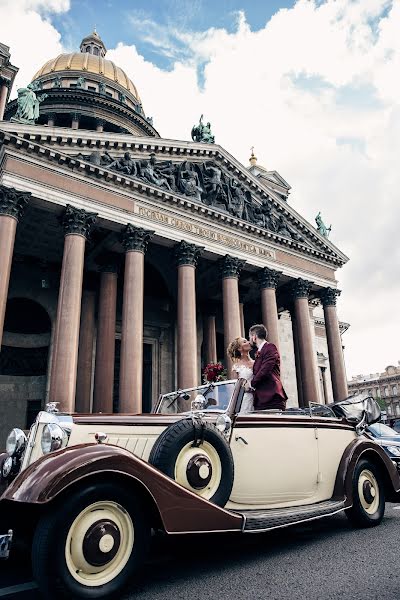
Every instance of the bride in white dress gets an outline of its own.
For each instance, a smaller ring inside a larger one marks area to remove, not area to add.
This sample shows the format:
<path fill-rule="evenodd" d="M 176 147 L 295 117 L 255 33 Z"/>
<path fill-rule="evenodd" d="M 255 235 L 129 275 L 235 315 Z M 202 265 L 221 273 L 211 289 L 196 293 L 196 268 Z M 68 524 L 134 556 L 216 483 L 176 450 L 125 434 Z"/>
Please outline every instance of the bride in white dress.
<path fill-rule="evenodd" d="M 247 413 L 254 410 L 253 400 L 253 394 L 250 390 L 251 386 L 251 382 L 253 375 L 253 367 L 254 361 L 250 358 L 249 353 L 251 349 L 251 345 L 249 341 L 242 337 L 237 337 L 228 346 L 227 352 L 233 363 L 232 371 L 234 376 L 238 378 L 242 378 L 246 380 L 246 390 L 243 397 L 240 413 Z"/>

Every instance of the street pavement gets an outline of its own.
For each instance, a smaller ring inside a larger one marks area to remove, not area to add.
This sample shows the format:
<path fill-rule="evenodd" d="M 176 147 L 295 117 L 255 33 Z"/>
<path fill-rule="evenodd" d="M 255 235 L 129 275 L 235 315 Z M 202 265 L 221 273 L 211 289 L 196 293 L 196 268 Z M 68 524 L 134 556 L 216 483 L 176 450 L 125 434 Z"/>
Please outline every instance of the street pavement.
<path fill-rule="evenodd" d="M 309 524 L 261 534 L 233 535 L 210 535 L 156 539 L 153 551 L 138 580 L 122 600 L 328 600 L 400 600 L 400 506 L 388 504 L 384 521 L 378 528 L 353 530 L 343 515 L 338 515 Z M 0 563 L 0 598 L 15 600 L 40 600 L 39 594 L 33 586 L 28 560 L 15 556 L 10 561 Z"/>

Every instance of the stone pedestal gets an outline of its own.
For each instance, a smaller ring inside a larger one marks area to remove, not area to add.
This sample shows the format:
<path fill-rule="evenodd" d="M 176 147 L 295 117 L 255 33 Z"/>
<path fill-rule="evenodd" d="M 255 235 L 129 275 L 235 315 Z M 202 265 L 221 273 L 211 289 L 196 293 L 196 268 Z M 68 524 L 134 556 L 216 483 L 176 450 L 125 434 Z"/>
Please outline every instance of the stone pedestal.
<path fill-rule="evenodd" d="M 278 317 L 276 297 L 276 290 L 281 273 L 264 267 L 259 273 L 258 278 L 261 294 L 261 299 L 262 317 L 263 323 L 267 329 L 268 333 L 268 341 L 274 343 L 279 351 L 279 334 Z"/>
<path fill-rule="evenodd" d="M 186 388 L 195 387 L 199 383 L 197 337 L 196 314 L 196 299 L 195 276 L 196 266 L 201 249 L 194 245 L 181 241 L 175 248 L 175 256 L 177 264 L 178 278 L 177 319 L 177 378 L 178 388 Z"/>
<path fill-rule="evenodd" d="M 18 221 L 22 216 L 24 208 L 27 203 L 30 194 L 20 192 L 17 190 L 0 185 L 0 343 L 3 335 L 4 320 L 8 293 L 11 268 L 16 231 Z"/>
<path fill-rule="evenodd" d="M 85 243 L 91 227 L 96 219 L 96 215 L 67 205 L 63 219 L 65 236 L 63 258 L 58 303 L 55 336 L 54 341 L 52 367 L 49 400 L 55 402 L 59 402 L 59 410 L 66 412 L 73 412 L 75 408 L 75 401 L 78 353 L 83 271 Z"/>
<path fill-rule="evenodd" d="M 340 295 L 340 291 L 332 288 L 327 288 L 321 296 L 323 306 L 329 358 L 334 401 L 339 401 L 348 397 L 348 389 L 345 368 L 342 345 L 336 306 L 336 297 Z"/>
<path fill-rule="evenodd" d="M 126 253 L 125 260 L 123 303 L 121 338 L 119 412 L 124 413 L 130 412 L 137 413 L 142 412 L 143 351 L 143 305 L 144 283 L 144 257 L 152 232 L 127 224 L 122 233 L 122 243 Z"/>
<path fill-rule="evenodd" d="M 220 271 L 222 279 L 223 303 L 224 337 L 224 343 L 228 377 L 232 378 L 232 362 L 226 354 L 226 350 L 230 342 L 235 338 L 241 336 L 241 323 L 239 305 L 239 297 L 238 282 L 240 274 L 245 262 L 237 258 L 226 255 L 220 263 Z"/>
<path fill-rule="evenodd" d="M 113 396 L 115 352 L 116 310 L 117 296 L 117 275 L 116 268 L 112 265 L 104 267 L 100 279 L 96 349 L 93 407 L 93 412 L 99 412 L 108 413 L 113 412 Z"/>
<path fill-rule="evenodd" d="M 318 383 L 315 366 L 316 357 L 314 354 L 314 350 L 310 319 L 308 299 L 312 283 L 302 279 L 298 279 L 292 283 L 292 295 L 294 306 L 294 312 L 296 324 L 297 346 L 296 361 L 300 364 L 302 388 L 303 405 L 308 406 L 310 402 L 318 402 L 319 395 L 318 390 Z"/>
<path fill-rule="evenodd" d="M 79 345 L 77 375 L 76 394 L 75 411 L 82 413 L 89 413 L 91 409 L 91 401 L 93 366 L 93 356 L 95 332 L 95 292 L 91 290 L 84 290 L 82 295 L 80 328 Z"/>

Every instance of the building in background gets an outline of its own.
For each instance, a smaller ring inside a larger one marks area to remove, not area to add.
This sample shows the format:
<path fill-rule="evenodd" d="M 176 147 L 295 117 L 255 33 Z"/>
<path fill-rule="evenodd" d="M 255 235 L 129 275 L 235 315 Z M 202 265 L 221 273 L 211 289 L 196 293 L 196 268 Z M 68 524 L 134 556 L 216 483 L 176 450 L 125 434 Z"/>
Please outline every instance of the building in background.
<path fill-rule="evenodd" d="M 30 84 L 18 90 L 18 99 L 8 101 L 16 68 L 11 66 L 8 47 L 0 45 L 0 254 L 0 402 L 1 406 L 0 443 L 11 423 L 25 428 L 47 400 L 56 401 L 64 411 L 149 411 L 160 392 L 197 385 L 204 363 L 226 359 L 226 345 L 256 322 L 265 322 L 270 339 L 281 348 L 283 380 L 292 406 L 342 399 L 347 393 L 340 328 L 336 311 L 337 287 L 335 272 L 349 259 L 289 205 L 289 184 L 275 171 L 258 166 L 253 152 L 248 169 L 214 141 L 209 124 L 201 121 L 192 129 L 192 142 L 163 139 L 145 113 L 136 86 L 119 67 L 106 58 L 106 48 L 96 31 L 82 40 L 80 51 L 51 58 L 34 76 Z"/>
<path fill-rule="evenodd" d="M 397 366 L 391 365 L 386 367 L 385 372 L 366 375 L 358 375 L 352 378 L 348 383 L 349 393 L 352 395 L 356 393 L 361 393 L 373 397 L 378 400 L 382 400 L 386 407 L 387 419 L 400 418 L 400 360 Z"/>

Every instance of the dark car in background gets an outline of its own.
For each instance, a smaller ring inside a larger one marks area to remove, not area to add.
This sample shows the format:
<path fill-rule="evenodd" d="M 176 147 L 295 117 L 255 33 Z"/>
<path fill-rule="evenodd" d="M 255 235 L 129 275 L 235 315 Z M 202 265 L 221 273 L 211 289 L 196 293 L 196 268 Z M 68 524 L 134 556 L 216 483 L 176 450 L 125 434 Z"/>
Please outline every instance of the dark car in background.
<path fill-rule="evenodd" d="M 377 422 L 368 426 L 367 431 L 374 439 L 374 441 L 382 447 L 400 471 L 400 435 L 396 430 L 381 422 Z"/>

